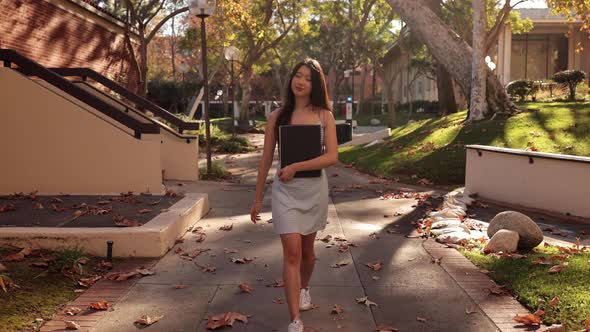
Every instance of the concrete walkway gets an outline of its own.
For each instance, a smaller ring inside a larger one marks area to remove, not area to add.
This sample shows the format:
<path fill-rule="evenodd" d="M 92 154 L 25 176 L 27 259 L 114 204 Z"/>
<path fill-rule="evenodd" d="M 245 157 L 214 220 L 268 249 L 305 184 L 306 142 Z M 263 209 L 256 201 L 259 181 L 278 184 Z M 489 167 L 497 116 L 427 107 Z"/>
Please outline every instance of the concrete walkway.
<path fill-rule="evenodd" d="M 317 265 L 311 282 L 312 301 L 320 307 L 302 314 L 303 320 L 310 331 L 373 331 L 378 324 L 390 325 L 404 331 L 497 331 L 497 326 L 478 309 L 477 313 L 466 315 L 465 310 L 474 304 L 470 297 L 440 265 L 431 263 L 432 257 L 423 247 L 424 240 L 405 237 L 414 234 L 413 221 L 421 217 L 426 207 L 417 205 L 415 199 L 379 200 L 383 192 L 398 190 L 420 192 L 426 189 L 386 183 L 339 165 L 328 169 L 330 189 L 329 225 L 317 238 L 328 236 L 344 238 L 357 246 L 340 253 L 338 243 L 332 246 L 316 240 Z M 206 235 L 203 242 L 197 243 L 197 234 L 189 232 L 176 247 L 187 253 L 199 248 L 210 250 L 196 257 L 194 261 L 186 260 L 172 250 L 155 265 L 155 275 L 142 278 L 129 292 L 100 322 L 94 331 L 137 331 L 133 322 L 144 314 L 165 316 L 145 331 L 205 331 L 206 319 L 210 315 L 231 311 L 252 315 L 247 324 L 235 322 L 233 328 L 221 329 L 235 331 L 285 331 L 289 319 L 287 305 L 275 303 L 285 299 L 283 288 L 268 287 L 281 278 L 282 251 L 279 239 L 272 231 L 270 208 L 270 185 L 267 185 L 261 222 L 255 225 L 249 221 L 249 209 L 253 199 L 255 178 L 260 152 L 236 156 L 219 156 L 220 160 L 230 161 L 228 167 L 238 177 L 239 183 L 199 182 L 177 186 L 178 182 L 167 184 L 178 191 L 208 193 L 212 210 L 197 224 Z M 364 264 L 383 261 L 383 269 L 374 272 Z M 366 296 L 378 306 L 368 307 L 354 300 Z M 238 285 L 245 282 L 254 289 L 250 294 L 240 292 Z M 337 303 L 345 309 L 341 315 L 330 315 L 331 309 Z M 230 258 L 256 258 L 246 264 L 231 263 Z M 202 267 L 216 267 L 215 273 L 204 272 Z M 218 228 L 231 224 L 234 229 L 225 232 Z M 337 263 L 349 263 L 339 268 L 329 267 Z M 225 254 L 226 249 L 236 249 L 237 253 Z M 254 138 L 255 144 L 262 145 L 259 136 Z M 182 289 L 175 289 L 176 284 L 188 285 Z M 432 199 L 432 204 L 440 203 L 440 199 Z M 386 232 L 388 228 L 395 230 L 393 234 Z M 436 197 L 442 193 L 431 192 Z"/>

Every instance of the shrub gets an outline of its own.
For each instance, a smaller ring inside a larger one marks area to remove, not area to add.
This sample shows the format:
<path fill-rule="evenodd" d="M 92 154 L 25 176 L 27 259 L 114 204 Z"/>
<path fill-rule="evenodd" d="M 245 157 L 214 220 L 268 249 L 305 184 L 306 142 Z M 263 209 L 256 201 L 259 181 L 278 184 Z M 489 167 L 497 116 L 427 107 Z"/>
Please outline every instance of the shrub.
<path fill-rule="evenodd" d="M 511 82 L 506 86 L 506 90 L 509 95 L 514 96 L 519 96 L 520 101 L 524 101 L 528 95 L 535 92 L 536 86 L 533 81 L 529 80 L 516 80 Z"/>
<path fill-rule="evenodd" d="M 583 82 L 586 76 L 585 72 L 577 70 L 566 70 L 564 71 L 558 72 L 554 74 L 553 79 L 554 81 L 563 85 L 569 88 L 569 100 L 575 100 L 576 87 L 579 83 Z"/>
<path fill-rule="evenodd" d="M 228 172 L 220 163 L 216 162 L 212 162 L 211 169 L 211 174 L 207 174 L 207 167 L 201 167 L 199 171 L 200 179 L 205 180 L 228 179 L 231 178 L 231 173 Z"/>

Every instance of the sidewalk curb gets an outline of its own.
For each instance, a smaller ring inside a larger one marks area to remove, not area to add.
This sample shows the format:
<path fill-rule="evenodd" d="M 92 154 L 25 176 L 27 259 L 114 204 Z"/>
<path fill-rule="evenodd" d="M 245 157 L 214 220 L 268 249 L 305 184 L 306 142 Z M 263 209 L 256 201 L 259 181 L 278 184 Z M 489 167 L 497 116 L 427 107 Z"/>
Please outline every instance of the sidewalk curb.
<path fill-rule="evenodd" d="M 498 330 L 504 332 L 521 331 L 526 330 L 525 326 L 517 324 L 512 318 L 516 315 L 529 313 L 529 310 L 522 305 L 515 299 L 509 296 L 496 296 L 491 294 L 487 289 L 495 283 L 476 266 L 464 256 L 454 248 L 450 248 L 431 239 L 427 239 L 422 245 L 425 250 L 434 258 L 441 259 L 440 265 L 473 301 L 486 316 L 497 326 Z"/>

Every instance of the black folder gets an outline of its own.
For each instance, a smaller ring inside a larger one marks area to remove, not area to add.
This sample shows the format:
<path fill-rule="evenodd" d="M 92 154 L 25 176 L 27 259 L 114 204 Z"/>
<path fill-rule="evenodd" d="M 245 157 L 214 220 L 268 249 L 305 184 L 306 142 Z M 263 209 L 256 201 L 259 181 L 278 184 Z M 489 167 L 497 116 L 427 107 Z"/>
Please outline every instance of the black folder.
<path fill-rule="evenodd" d="M 319 125 L 281 125 L 279 128 L 279 149 L 281 165 L 279 166 L 282 168 L 294 163 L 313 159 L 322 155 L 321 135 L 321 126 Z M 321 169 L 317 170 L 300 171 L 295 173 L 295 177 L 299 178 L 316 177 L 321 177 Z"/>

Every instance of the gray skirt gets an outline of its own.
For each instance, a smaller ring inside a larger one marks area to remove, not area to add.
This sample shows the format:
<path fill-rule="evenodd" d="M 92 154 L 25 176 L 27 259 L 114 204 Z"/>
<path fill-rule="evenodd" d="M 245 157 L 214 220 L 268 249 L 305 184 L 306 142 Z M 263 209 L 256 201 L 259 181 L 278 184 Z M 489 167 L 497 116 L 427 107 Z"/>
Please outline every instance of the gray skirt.
<path fill-rule="evenodd" d="M 327 176 L 325 170 L 322 170 L 320 177 L 304 178 L 294 178 L 290 181 L 286 183 L 281 182 L 278 176 L 278 171 L 275 175 L 272 185 L 272 217 L 275 233 L 279 234 L 296 233 L 307 235 L 324 229 L 327 223 L 328 201 L 329 194 Z"/>

